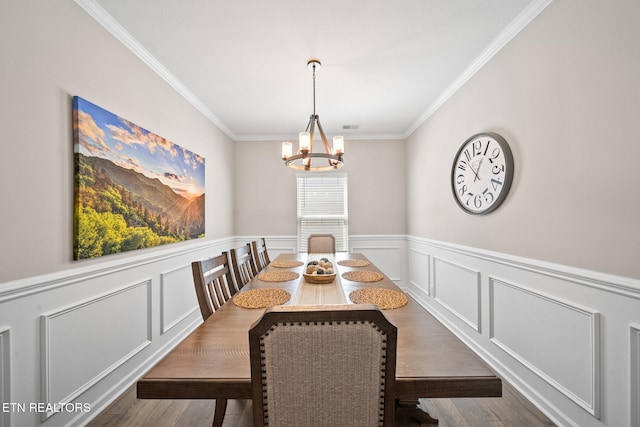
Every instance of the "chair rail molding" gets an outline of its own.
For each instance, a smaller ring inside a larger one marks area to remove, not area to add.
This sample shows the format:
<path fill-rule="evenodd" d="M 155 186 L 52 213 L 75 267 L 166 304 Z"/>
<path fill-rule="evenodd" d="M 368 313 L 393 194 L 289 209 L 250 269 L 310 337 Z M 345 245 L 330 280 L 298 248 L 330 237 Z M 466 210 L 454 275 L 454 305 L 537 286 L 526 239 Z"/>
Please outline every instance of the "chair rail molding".
<path fill-rule="evenodd" d="M 179 243 L 170 245 L 166 248 L 141 254 L 126 253 L 115 255 L 113 260 L 91 260 L 89 266 L 79 260 L 79 266 L 49 274 L 11 281 L 0 284 L 0 303 L 55 289 L 61 287 L 72 285 L 120 272 L 125 272 L 134 268 L 159 262 L 170 260 L 178 255 L 185 255 L 220 246 L 230 246 L 231 238 L 216 240 L 210 240 L 202 242 L 191 242 L 187 244 Z"/>
<path fill-rule="evenodd" d="M 640 280 L 563 265 L 480 249 L 413 236 L 408 236 L 408 242 L 424 245 L 445 250 L 449 252 L 470 256 L 477 259 L 481 259 L 516 268 L 520 270 L 533 272 L 546 275 L 550 277 L 573 281 L 578 284 L 636 299 L 640 299 Z"/>
<path fill-rule="evenodd" d="M 640 280 L 598 272 L 413 236 L 407 236 L 407 256 L 409 263 L 406 273 L 407 292 L 445 325 L 509 382 L 559 425 L 576 425 L 591 427 L 638 425 L 640 421 L 640 307 Z M 469 313 L 469 301 L 478 301 L 479 328 L 475 329 Z M 421 268 L 428 259 L 431 265 L 429 284 L 425 286 Z M 442 283 L 448 283 L 461 294 L 453 292 L 442 300 Z M 453 267 L 442 269 L 448 263 L 470 273 L 460 278 Z M 465 287 L 462 282 L 479 284 Z M 468 313 L 461 319 L 460 312 Z M 449 300 L 461 302 L 452 305 Z"/>

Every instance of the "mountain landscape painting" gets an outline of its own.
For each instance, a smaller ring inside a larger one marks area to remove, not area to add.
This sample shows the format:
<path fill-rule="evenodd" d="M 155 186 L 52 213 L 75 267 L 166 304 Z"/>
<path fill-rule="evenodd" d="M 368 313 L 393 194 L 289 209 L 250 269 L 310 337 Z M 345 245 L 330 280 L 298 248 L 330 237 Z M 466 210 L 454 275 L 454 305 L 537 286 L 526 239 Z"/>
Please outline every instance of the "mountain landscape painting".
<path fill-rule="evenodd" d="M 200 238 L 205 236 L 204 190 L 205 162 L 204 158 L 87 101 L 77 96 L 73 98 L 73 127 L 75 166 L 74 229 L 74 259 L 78 260 Z"/>

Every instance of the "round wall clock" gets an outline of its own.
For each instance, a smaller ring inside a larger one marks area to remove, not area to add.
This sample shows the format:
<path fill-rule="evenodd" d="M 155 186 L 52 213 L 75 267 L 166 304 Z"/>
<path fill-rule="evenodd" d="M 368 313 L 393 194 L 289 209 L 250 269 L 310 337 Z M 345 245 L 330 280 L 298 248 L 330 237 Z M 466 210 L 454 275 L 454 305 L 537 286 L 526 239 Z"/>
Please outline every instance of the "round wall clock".
<path fill-rule="evenodd" d="M 486 214 L 496 209 L 504 200 L 508 193 L 512 182 L 514 171 L 514 164 L 511 150 L 506 140 L 496 133 L 487 132 L 473 135 L 464 142 L 456 154 L 452 167 L 451 178 L 452 190 L 456 201 L 462 209 L 471 214 Z"/>

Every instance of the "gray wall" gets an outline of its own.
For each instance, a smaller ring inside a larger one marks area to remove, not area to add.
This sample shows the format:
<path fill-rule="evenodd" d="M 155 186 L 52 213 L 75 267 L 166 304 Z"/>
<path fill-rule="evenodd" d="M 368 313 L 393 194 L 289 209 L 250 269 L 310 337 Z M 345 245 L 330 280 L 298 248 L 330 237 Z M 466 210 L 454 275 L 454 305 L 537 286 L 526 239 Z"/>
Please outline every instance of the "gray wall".
<path fill-rule="evenodd" d="M 640 216 L 638 161 L 640 157 L 640 83 L 640 34 L 637 23 L 640 18 L 640 3 L 634 0 L 619 0 L 606 4 L 596 0 L 560 0 L 552 3 L 420 127 L 407 141 L 408 198 L 408 234 L 431 239 L 634 278 L 640 278 Z M 467 137 L 482 131 L 497 131 L 509 141 L 514 155 L 516 172 L 509 196 L 499 209 L 485 216 L 467 215 L 456 204 L 450 190 L 450 172 L 454 154 Z"/>
<path fill-rule="evenodd" d="M 213 193 L 206 195 L 206 239 L 232 236 L 232 182 L 233 144 L 226 136 L 129 50 L 119 42 L 74 2 L 69 0 L 52 3 L 26 0 L 18 2 L 3 2 L 0 17 L 0 122 L 0 140 L 2 147 L 0 158 L 0 193 L 3 199 L 0 214 L 0 282 L 43 274 L 96 263 L 91 261 L 72 262 L 73 170 L 73 151 L 71 121 L 71 97 L 78 95 L 206 158 L 206 188 Z M 132 255 L 124 254 L 107 258 L 111 261 Z"/>
<path fill-rule="evenodd" d="M 345 138 L 345 165 L 336 173 L 347 173 L 349 182 L 349 235 L 406 234 L 406 203 L 405 142 L 395 140 L 350 140 L 347 134 Z M 281 141 L 235 142 L 235 184 L 237 190 L 234 213 L 235 235 L 263 235 L 272 236 L 296 234 L 296 175 L 297 171 L 285 167 L 280 157 Z"/>

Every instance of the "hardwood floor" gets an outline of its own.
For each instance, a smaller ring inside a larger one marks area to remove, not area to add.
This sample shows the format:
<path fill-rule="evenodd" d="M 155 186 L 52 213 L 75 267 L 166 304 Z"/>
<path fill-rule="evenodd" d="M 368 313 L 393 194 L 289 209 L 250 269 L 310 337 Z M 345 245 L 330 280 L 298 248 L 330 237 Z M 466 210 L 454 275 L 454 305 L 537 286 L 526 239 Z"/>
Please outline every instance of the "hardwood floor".
<path fill-rule="evenodd" d="M 428 413 L 439 420 L 438 426 L 443 427 L 530 427 L 555 426 L 553 422 L 530 402 L 509 384 L 503 380 L 503 394 L 502 398 L 450 399 L 422 399 L 421 404 Z"/>
<path fill-rule="evenodd" d="M 440 427 L 532 427 L 555 426 L 550 420 L 511 386 L 503 380 L 503 398 L 457 399 L 421 399 L 421 405 L 433 416 L 438 419 Z M 211 426 L 213 420 L 214 400 L 137 400 L 134 385 L 87 425 L 91 427 L 103 427 L 112 426 L 125 427 L 136 426 L 140 427 Z M 251 401 L 238 401 L 230 400 L 228 406 L 224 423 L 224 427 L 252 427 L 251 414 Z M 410 427 L 420 425 L 406 420 L 397 420 L 396 425 Z"/>

